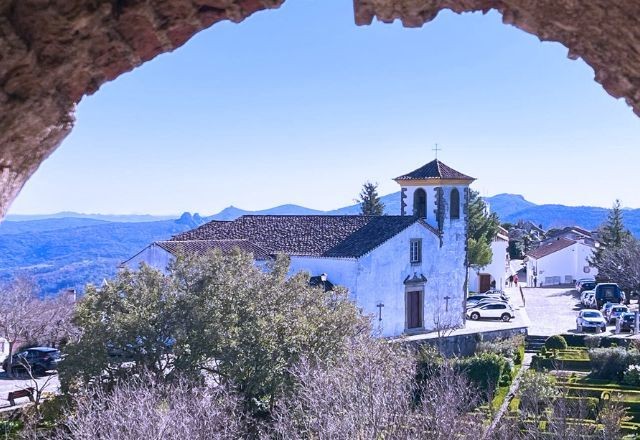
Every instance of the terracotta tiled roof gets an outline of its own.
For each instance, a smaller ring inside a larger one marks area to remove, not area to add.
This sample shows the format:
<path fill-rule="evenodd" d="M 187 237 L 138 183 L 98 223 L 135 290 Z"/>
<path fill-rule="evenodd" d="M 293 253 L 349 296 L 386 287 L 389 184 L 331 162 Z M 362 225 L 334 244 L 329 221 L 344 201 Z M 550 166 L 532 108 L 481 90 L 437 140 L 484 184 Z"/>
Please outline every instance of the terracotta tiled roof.
<path fill-rule="evenodd" d="M 407 216 L 287 216 L 247 215 L 230 222 L 211 222 L 176 236 L 170 241 L 213 240 L 246 240 L 273 254 L 282 253 L 293 255 L 328 257 L 361 257 L 411 225 L 417 222 L 437 234 L 435 230 L 418 218 Z"/>
<path fill-rule="evenodd" d="M 539 259 L 561 250 L 566 248 L 576 243 L 576 241 L 563 238 L 561 238 L 548 244 L 543 245 L 534 250 L 527 253 L 527 256 L 531 257 L 535 259 Z"/>
<path fill-rule="evenodd" d="M 436 159 L 423 166 L 407 174 L 398 177 L 394 180 L 414 180 L 437 179 L 456 179 L 473 181 L 475 179 L 451 168 L 437 159 Z"/>
<path fill-rule="evenodd" d="M 268 251 L 257 245 L 247 240 L 188 240 L 184 241 L 172 240 L 167 241 L 158 241 L 154 243 L 174 256 L 181 253 L 190 253 L 203 254 L 213 249 L 219 249 L 224 253 L 229 253 L 236 248 L 248 253 L 252 253 L 255 260 L 264 260 L 268 259 L 270 255 Z"/>

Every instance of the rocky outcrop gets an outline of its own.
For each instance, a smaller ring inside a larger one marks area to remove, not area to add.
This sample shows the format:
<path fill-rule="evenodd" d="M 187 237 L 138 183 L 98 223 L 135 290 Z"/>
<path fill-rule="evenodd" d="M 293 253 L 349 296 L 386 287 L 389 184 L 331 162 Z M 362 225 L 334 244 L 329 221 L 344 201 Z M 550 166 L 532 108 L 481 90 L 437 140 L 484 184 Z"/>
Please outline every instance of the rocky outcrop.
<path fill-rule="evenodd" d="M 222 20 L 240 21 L 258 10 L 279 7 L 285 0 L 0 0 L 0 219 L 28 178 L 45 158 L 56 148 L 72 128 L 74 106 L 84 95 L 93 93 L 104 83 L 138 66 L 159 54 L 179 47 L 198 31 Z M 569 49 L 569 58 L 583 58 L 595 70 L 595 78 L 613 97 L 622 97 L 640 116 L 640 1 L 630 0 L 354 0 L 356 23 L 366 26 L 375 18 L 387 22 L 399 19 L 407 26 L 421 26 L 435 17 L 441 9 L 450 9 L 458 13 L 495 9 L 502 14 L 504 22 L 536 35 L 541 39 L 560 42 Z"/>

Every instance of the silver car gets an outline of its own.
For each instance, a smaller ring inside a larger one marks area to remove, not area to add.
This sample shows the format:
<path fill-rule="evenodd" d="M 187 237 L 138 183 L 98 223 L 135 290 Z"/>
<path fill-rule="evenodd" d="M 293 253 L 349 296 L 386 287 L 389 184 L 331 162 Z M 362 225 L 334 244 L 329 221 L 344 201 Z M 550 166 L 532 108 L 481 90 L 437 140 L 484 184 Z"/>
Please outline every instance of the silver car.
<path fill-rule="evenodd" d="M 579 333 L 587 329 L 592 329 L 597 332 L 598 331 L 606 332 L 606 321 L 604 317 L 600 311 L 596 310 L 581 310 L 576 319 L 576 328 Z"/>

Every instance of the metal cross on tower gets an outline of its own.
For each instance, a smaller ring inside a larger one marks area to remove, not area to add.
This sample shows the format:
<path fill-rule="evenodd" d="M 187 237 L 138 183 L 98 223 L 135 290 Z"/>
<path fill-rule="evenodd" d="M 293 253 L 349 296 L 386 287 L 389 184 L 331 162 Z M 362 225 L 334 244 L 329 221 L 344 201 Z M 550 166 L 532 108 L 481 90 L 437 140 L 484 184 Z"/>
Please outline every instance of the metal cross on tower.
<path fill-rule="evenodd" d="M 438 151 L 442 151 L 442 149 L 438 147 L 438 145 L 436 142 L 434 149 L 433 147 L 433 151 L 435 152 L 435 159 L 439 158 L 438 157 Z"/>

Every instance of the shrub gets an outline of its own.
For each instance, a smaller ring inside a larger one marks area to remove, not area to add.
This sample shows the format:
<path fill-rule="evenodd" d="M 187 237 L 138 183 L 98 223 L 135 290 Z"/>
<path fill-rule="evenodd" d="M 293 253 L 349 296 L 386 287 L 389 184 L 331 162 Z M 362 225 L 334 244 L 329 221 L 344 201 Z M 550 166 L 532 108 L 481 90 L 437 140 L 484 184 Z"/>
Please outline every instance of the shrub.
<path fill-rule="evenodd" d="M 554 377 L 548 374 L 529 370 L 525 372 L 520 382 L 519 393 L 520 391 L 520 407 L 525 411 L 537 413 L 542 405 L 546 405 L 556 398 L 559 393 L 556 387 L 556 381 Z"/>
<path fill-rule="evenodd" d="M 636 386 L 640 386 L 640 365 L 630 365 L 624 373 L 622 382 L 627 385 Z"/>
<path fill-rule="evenodd" d="M 438 374 L 443 364 L 444 360 L 442 356 L 435 347 L 429 345 L 425 345 L 420 348 L 416 354 L 417 365 L 416 372 L 416 380 L 418 384 L 423 384 L 433 377 Z"/>
<path fill-rule="evenodd" d="M 509 358 L 513 359 L 515 363 L 520 364 L 524 355 L 524 338 L 520 335 L 518 335 L 513 337 L 499 340 L 483 342 L 483 341 L 479 342 L 476 347 L 476 354 L 485 353 L 494 353 Z"/>
<path fill-rule="evenodd" d="M 567 349 L 567 343 L 564 337 L 560 335 L 556 335 L 549 337 L 545 342 L 545 347 L 550 350 L 560 350 Z"/>
<path fill-rule="evenodd" d="M 458 370 L 464 373 L 468 378 L 479 390 L 486 398 L 492 395 L 498 385 L 500 384 L 503 372 L 505 368 L 506 360 L 502 357 L 492 353 L 483 353 L 476 356 L 459 360 L 457 366 Z"/>
<path fill-rule="evenodd" d="M 602 337 L 599 336 L 595 336 L 589 335 L 585 337 L 584 342 L 584 346 L 590 349 L 600 347 L 601 343 Z"/>
<path fill-rule="evenodd" d="M 502 387 L 510 385 L 513 379 L 514 373 L 514 363 L 513 359 L 507 358 L 506 357 L 499 385 Z"/>
<path fill-rule="evenodd" d="M 629 365 L 636 364 L 640 364 L 640 353 L 634 349 L 630 350 L 620 347 L 613 347 L 609 348 L 598 348 L 589 350 L 589 355 L 591 362 L 591 367 L 592 375 L 596 378 L 615 380 L 621 380 L 625 371 Z"/>

